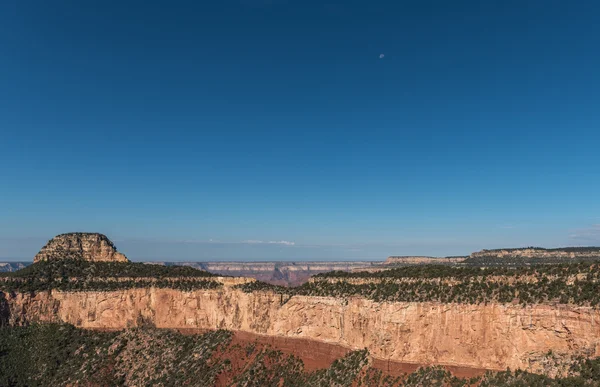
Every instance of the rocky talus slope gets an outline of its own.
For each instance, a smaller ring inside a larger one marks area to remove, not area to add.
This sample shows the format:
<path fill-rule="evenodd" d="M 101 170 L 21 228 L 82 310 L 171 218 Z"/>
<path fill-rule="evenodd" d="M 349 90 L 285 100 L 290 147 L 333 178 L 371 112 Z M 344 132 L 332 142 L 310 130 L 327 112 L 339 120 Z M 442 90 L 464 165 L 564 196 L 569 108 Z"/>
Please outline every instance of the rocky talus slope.
<path fill-rule="evenodd" d="M 72 259 L 80 259 L 88 261 L 115 262 L 128 262 L 126 256 L 118 252 L 115 246 L 105 235 L 97 233 L 68 233 L 56 236 L 49 241 L 34 258 L 34 262 L 53 260 L 59 260 L 67 258 Z"/>

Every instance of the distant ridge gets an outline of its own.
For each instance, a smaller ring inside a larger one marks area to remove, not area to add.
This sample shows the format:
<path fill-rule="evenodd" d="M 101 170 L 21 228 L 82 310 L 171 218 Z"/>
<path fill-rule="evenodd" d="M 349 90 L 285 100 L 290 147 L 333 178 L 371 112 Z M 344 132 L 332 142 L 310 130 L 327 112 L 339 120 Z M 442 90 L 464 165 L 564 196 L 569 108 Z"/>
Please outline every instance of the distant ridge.
<path fill-rule="evenodd" d="M 551 252 L 558 252 L 562 251 L 567 252 L 600 252 L 600 247 L 596 246 L 572 247 L 542 248 L 544 247 L 527 246 L 529 247 L 511 248 L 484 249 L 479 252 L 488 252 L 511 251 L 536 250 Z"/>

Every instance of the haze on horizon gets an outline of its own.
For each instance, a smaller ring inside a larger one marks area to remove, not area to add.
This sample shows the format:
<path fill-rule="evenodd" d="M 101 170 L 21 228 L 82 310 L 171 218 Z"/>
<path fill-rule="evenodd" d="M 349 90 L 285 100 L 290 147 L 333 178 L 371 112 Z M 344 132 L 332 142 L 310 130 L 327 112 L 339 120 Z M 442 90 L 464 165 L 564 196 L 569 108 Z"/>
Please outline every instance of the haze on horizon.
<path fill-rule="evenodd" d="M 134 1 L 136 8 L 111 0 L 96 3 L 28 0 L 4 2 L 0 17 L 0 259 L 28 260 L 56 233 L 88 231 L 106 233 L 127 256 L 135 260 L 322 260 L 383 259 L 389 255 L 464 255 L 483 248 L 538 246 L 548 247 L 600 245 L 600 72 L 600 2 L 582 1 L 340 2 L 336 3 L 250 0 L 211 2 L 174 1 L 166 3 Z"/>

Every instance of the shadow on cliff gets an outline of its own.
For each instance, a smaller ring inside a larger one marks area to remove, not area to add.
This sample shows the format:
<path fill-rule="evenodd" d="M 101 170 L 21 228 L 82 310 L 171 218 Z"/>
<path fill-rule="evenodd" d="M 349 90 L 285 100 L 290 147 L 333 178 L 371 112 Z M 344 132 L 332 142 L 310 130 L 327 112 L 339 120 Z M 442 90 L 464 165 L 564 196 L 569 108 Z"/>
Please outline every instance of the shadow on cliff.
<path fill-rule="evenodd" d="M 0 327 L 4 326 L 8 326 L 10 324 L 10 320 L 11 314 L 10 305 L 6 297 L 5 293 L 0 291 Z"/>

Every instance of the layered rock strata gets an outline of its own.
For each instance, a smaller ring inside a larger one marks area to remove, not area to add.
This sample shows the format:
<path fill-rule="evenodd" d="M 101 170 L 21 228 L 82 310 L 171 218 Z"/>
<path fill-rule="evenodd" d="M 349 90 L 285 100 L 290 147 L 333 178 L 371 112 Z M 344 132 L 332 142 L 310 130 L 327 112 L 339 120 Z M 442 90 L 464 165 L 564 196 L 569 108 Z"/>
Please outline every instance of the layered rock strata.
<path fill-rule="evenodd" d="M 88 261 L 127 262 L 129 262 L 125 255 L 119 253 L 114 245 L 105 235 L 97 233 L 69 233 L 59 235 L 51 239 L 40 251 L 34 258 L 34 263 L 44 261 L 66 259 L 80 259 Z"/>
<path fill-rule="evenodd" d="M 343 298 L 300 296 L 287 297 L 271 292 L 246 293 L 229 286 L 214 290 L 183 291 L 171 289 L 147 288 L 100 292 L 41 292 L 34 294 L 0 294 L 0 314 L 6 323 L 16 325 L 36 321 L 63 321 L 79 327 L 101 329 L 120 329 L 137 325 L 141 321 L 163 328 L 184 329 L 226 329 L 282 338 L 301 338 L 334 344 L 353 349 L 367 348 L 376 359 L 418 364 L 432 364 L 491 369 L 521 368 L 536 372 L 543 371 L 546 354 L 551 353 L 553 357 L 600 356 L 600 311 L 587 307 L 563 305 L 534 305 L 492 304 L 482 305 L 398 302 L 377 302 L 362 298 Z"/>
<path fill-rule="evenodd" d="M 396 265 L 400 264 L 411 265 L 434 264 L 450 264 L 459 263 L 465 261 L 467 257 L 440 257 L 418 256 L 389 256 L 384 263 L 386 265 Z"/>
<path fill-rule="evenodd" d="M 483 250 L 471 254 L 470 257 L 473 258 L 489 257 L 502 258 L 518 257 L 527 258 L 536 258 L 540 259 L 547 258 L 567 258 L 571 259 L 584 258 L 600 258 L 600 247 L 580 248 L 568 248 L 549 249 L 537 248 L 507 249 Z"/>

